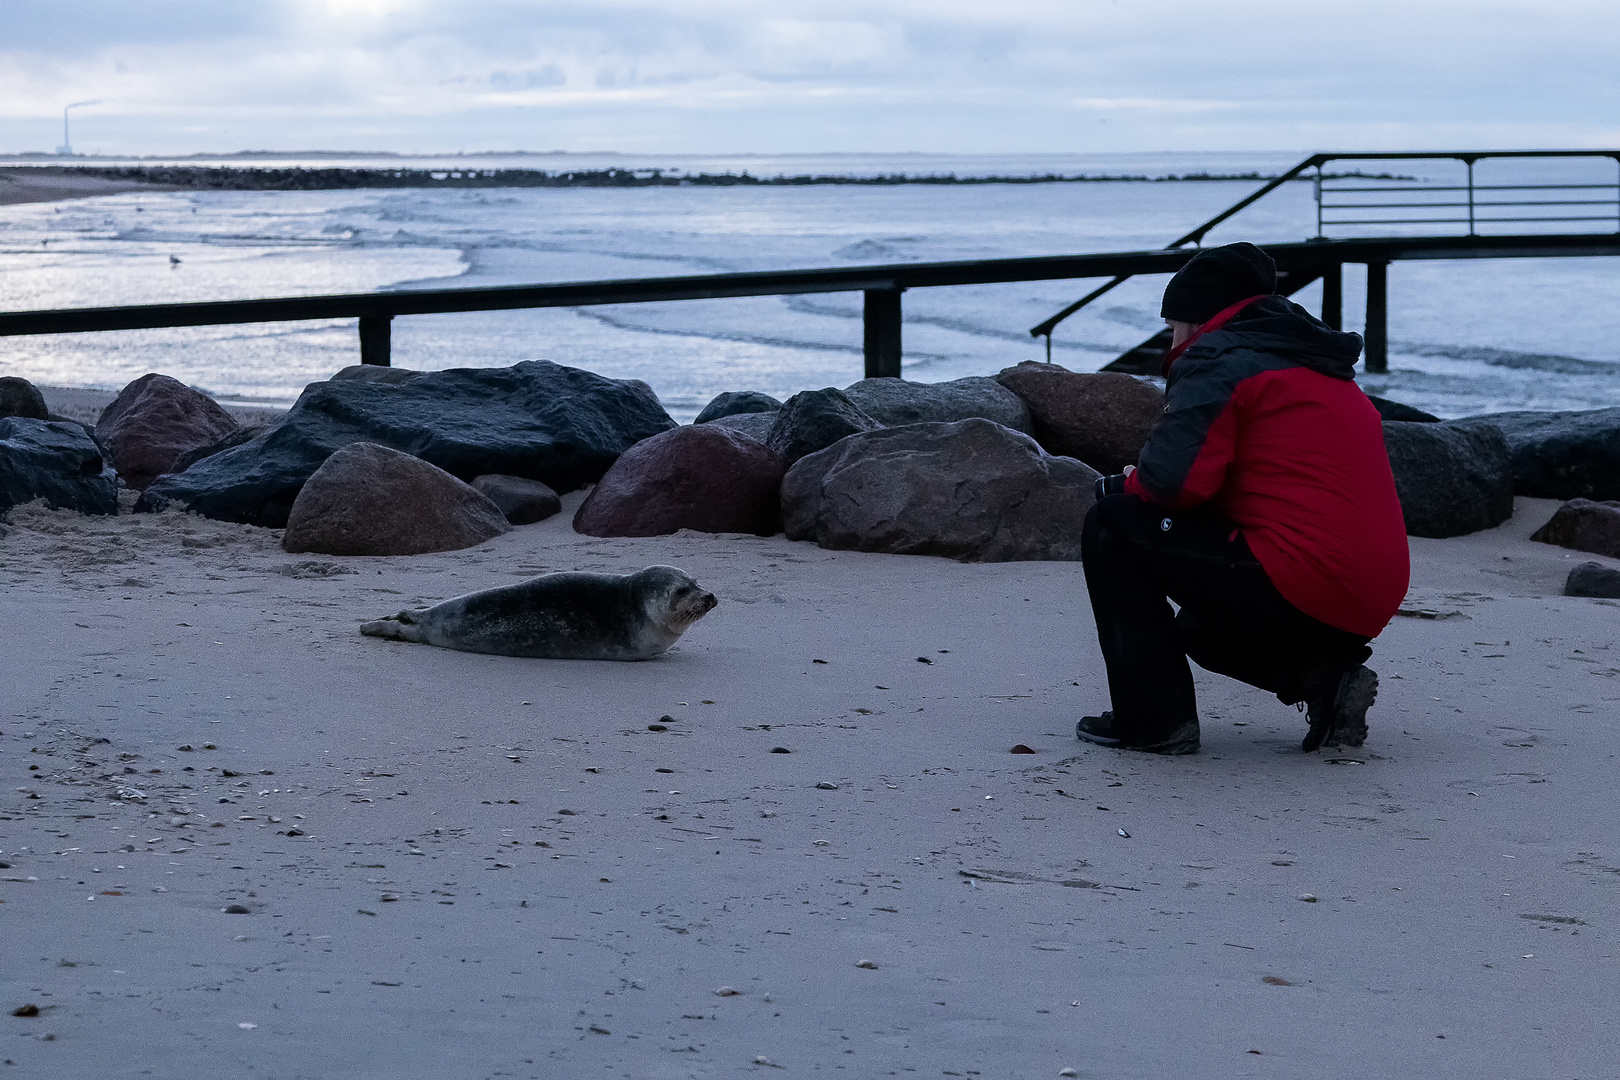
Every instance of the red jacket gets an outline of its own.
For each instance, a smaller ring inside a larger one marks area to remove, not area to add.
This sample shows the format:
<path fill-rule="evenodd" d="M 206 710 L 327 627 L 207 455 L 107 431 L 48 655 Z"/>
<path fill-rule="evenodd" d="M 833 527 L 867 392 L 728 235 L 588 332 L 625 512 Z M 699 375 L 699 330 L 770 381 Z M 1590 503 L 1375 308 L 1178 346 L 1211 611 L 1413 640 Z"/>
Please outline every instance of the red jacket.
<path fill-rule="evenodd" d="M 1409 557 L 1405 526 L 1383 440 L 1380 416 L 1352 378 L 1361 343 L 1358 335 L 1332 331 L 1299 306 L 1279 296 L 1267 296 L 1215 317 L 1171 363 L 1167 373 L 1166 409 L 1149 436 L 1125 491 L 1156 504 L 1177 509 L 1209 502 L 1240 527 L 1247 542 L 1278 591 L 1297 608 L 1321 622 L 1357 635 L 1377 636 L 1395 614 L 1409 584 Z"/>

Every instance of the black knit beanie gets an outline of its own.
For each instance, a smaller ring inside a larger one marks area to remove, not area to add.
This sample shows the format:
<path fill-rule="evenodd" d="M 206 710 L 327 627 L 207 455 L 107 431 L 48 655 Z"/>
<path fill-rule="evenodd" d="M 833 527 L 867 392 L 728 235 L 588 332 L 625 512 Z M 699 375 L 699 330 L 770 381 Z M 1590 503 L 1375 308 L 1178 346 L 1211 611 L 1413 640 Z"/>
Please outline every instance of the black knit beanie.
<path fill-rule="evenodd" d="M 1274 261 L 1258 247 L 1248 243 L 1237 243 L 1200 251 L 1170 280 L 1163 297 L 1160 317 L 1173 321 L 1202 324 L 1233 304 L 1253 296 L 1274 293 L 1276 286 L 1276 269 Z"/>

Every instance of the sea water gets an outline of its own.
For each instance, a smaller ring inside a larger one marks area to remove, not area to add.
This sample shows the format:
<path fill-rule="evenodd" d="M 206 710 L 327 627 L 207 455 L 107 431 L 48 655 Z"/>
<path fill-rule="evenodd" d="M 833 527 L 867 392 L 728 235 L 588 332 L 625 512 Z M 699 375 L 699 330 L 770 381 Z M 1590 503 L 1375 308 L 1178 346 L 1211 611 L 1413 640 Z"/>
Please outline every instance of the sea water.
<path fill-rule="evenodd" d="M 0 311 L 661 276 L 719 272 L 1139 250 L 1161 247 L 1257 188 L 1247 180 L 958 185 L 584 188 L 369 189 L 309 192 L 181 191 L 0 207 Z M 403 317 L 393 323 L 393 363 L 421 370 L 545 359 L 650 383 L 673 415 L 686 421 L 720 390 L 755 389 L 783 397 L 801 389 L 845 385 L 861 377 L 862 297 L 857 292 Z M 1390 374 L 1362 376 L 1365 388 L 1449 417 L 1509 409 L 1588 408 L 1620 404 L 1620 269 L 1613 258 L 1397 262 L 1389 268 Z M 54 385 L 115 388 L 149 371 L 160 371 L 226 399 L 287 404 L 308 384 L 359 360 L 354 320 L 0 338 L 0 372 Z M 477 168 L 656 168 L 769 175 L 1099 175 L 1276 172 L 1294 163 L 1289 155 L 1162 154 L 975 157 L 938 155 L 667 158 L 623 155 L 463 159 Z M 987 374 L 1046 353 L 1027 330 L 1100 282 L 1075 280 L 909 290 L 904 296 L 904 376 L 924 382 Z M 1058 327 L 1051 359 L 1077 371 L 1096 370 L 1155 331 L 1163 275 L 1135 278 Z M 1205 243 L 1296 241 L 1316 233 L 1312 185 L 1291 182 L 1209 234 Z M 1512 180 L 1614 179 L 1579 163 L 1518 165 Z M 453 168 L 445 159 L 366 159 L 253 162 L 232 164 Z M 1359 266 L 1345 273 L 1345 329 L 1360 330 L 1365 293 Z M 1349 163 L 1453 183 L 1446 162 Z M 1294 298 L 1315 311 L 1321 290 L 1314 285 Z"/>

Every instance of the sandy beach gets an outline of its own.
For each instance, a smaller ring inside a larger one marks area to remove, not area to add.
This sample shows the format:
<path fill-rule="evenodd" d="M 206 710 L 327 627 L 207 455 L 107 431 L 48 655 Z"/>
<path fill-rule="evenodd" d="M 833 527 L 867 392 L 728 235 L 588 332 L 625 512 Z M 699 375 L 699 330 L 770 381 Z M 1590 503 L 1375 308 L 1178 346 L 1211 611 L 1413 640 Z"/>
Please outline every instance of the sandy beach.
<path fill-rule="evenodd" d="M 100 177 L 80 175 L 80 170 L 70 167 L 47 166 L 0 169 L 0 206 L 36 202 L 46 202 L 140 191 L 171 191 L 176 189 L 167 185 L 112 180 Z"/>
<path fill-rule="evenodd" d="M 465 551 L 419 557 L 314 559 L 281 552 L 278 533 L 172 513 L 97 519 L 27 507 L 13 512 L 0 543 L 8 691 L 0 738 L 0 898 L 8 945 L 0 973 L 7 1028 L 0 1056 L 21 1076 L 508 1077 L 726 1077 L 754 1072 L 859 1076 L 1253 1076 L 1596 1077 L 1612 1073 L 1620 814 L 1612 797 L 1620 657 L 1613 644 L 1620 603 L 1558 596 L 1577 554 L 1526 540 L 1557 504 L 1522 498 L 1507 525 L 1458 540 L 1414 540 L 1414 589 L 1371 661 L 1384 679 L 1364 751 L 1301 755 L 1302 717 L 1256 690 L 1201 674 L 1204 752 L 1164 759 L 1078 744 L 1072 724 L 1106 697 L 1078 563 L 977 564 L 824 550 L 780 538 L 699 535 L 601 540 L 572 532 L 573 493 L 559 516 Z M 639 664 L 508 659 L 362 638 L 360 621 L 554 569 L 626 571 L 662 561 L 687 569 L 721 601 L 667 656 Z"/>

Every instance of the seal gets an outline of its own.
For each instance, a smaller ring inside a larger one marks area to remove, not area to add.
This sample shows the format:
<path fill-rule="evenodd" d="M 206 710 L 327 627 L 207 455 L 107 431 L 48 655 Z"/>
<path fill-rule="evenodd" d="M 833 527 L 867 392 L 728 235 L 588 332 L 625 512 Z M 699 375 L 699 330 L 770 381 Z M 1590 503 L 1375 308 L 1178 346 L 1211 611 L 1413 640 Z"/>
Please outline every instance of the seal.
<path fill-rule="evenodd" d="M 629 575 L 574 572 L 550 573 L 516 584 L 466 594 L 427 608 L 409 610 L 360 626 L 361 634 L 472 652 L 521 657 L 634 661 L 652 658 L 668 650 L 697 619 L 716 607 L 717 599 L 676 567 L 654 565 Z"/>

